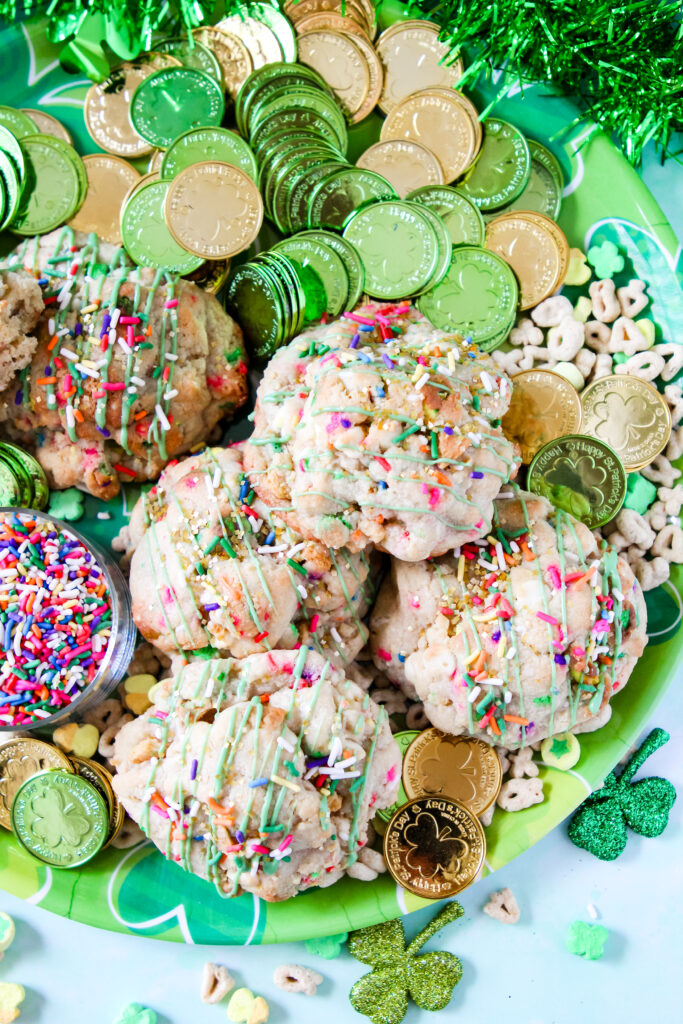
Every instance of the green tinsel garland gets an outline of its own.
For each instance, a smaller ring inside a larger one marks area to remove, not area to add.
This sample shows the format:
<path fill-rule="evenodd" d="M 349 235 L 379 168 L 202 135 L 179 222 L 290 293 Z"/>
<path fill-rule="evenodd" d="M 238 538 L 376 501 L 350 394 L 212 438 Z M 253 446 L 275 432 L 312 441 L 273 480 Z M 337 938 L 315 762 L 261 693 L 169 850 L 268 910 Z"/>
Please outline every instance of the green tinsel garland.
<path fill-rule="evenodd" d="M 683 127 L 683 0 L 624 0 L 614 7 L 614 0 L 405 0 L 411 16 L 429 18 L 441 25 L 442 36 L 456 51 L 465 46 L 469 61 L 464 84 L 504 67 L 509 80 L 550 85 L 559 92 L 578 98 L 585 115 L 614 137 L 632 163 L 639 164 L 644 146 L 652 140 L 664 156 L 672 156 L 672 134 Z M 102 37 L 117 56 L 128 60 L 150 47 L 154 31 L 190 29 L 220 14 L 249 6 L 242 0 L 49 0 L 0 0 L 0 20 L 11 21 L 35 13 L 47 12 L 53 41 L 92 40 L 102 25 Z"/>

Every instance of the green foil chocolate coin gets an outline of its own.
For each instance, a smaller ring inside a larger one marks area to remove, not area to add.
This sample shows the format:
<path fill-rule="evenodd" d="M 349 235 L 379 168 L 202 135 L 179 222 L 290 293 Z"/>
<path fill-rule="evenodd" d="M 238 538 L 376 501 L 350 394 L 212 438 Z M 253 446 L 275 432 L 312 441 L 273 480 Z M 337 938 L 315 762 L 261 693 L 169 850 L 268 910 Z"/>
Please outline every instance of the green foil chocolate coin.
<path fill-rule="evenodd" d="M 21 139 L 21 138 L 39 133 L 39 128 L 30 116 L 17 109 L 7 106 L 0 106 L 0 124 L 9 130 L 16 139 Z"/>
<path fill-rule="evenodd" d="M 0 505 L 14 508 L 25 507 L 22 497 L 22 486 L 14 470 L 4 461 L 0 460 Z"/>
<path fill-rule="evenodd" d="M 196 69 L 204 72 L 221 84 L 223 83 L 223 75 L 220 63 L 211 49 L 199 42 L 190 34 L 189 36 L 169 37 L 154 44 L 154 52 L 168 54 L 179 59 L 184 66 Z"/>
<path fill-rule="evenodd" d="M 160 70 L 145 78 L 136 88 L 131 101 L 129 115 L 135 131 L 150 144 L 162 149 L 168 148 L 178 136 L 194 128 L 219 125 L 223 117 L 225 104 L 222 86 L 213 78 L 201 71 L 186 67 L 173 67 Z"/>
<path fill-rule="evenodd" d="M 405 791 L 401 780 L 396 801 L 390 807 L 377 811 L 376 818 L 385 826 L 400 807 L 409 802 L 409 798 Z M 404 757 L 407 750 L 411 744 L 421 733 L 417 730 L 409 730 L 400 732 L 394 734 L 394 739 L 399 747 L 402 757 Z"/>
<path fill-rule="evenodd" d="M 17 211 L 21 195 L 21 185 L 15 166 L 10 157 L 5 151 L 0 150 L 0 178 L 3 188 L 3 212 L 0 216 L 0 230 L 12 220 Z"/>
<path fill-rule="evenodd" d="M 327 296 L 327 311 L 330 316 L 338 316 L 346 307 L 349 291 L 349 282 L 343 261 L 329 246 L 315 238 L 295 235 L 277 244 L 274 248 L 303 266 L 311 266 L 322 282 Z"/>
<path fill-rule="evenodd" d="M 332 173 L 348 168 L 348 164 L 337 161 L 326 163 L 307 168 L 297 173 L 293 173 L 291 182 L 287 190 L 286 203 L 285 224 L 291 232 L 297 232 L 307 227 L 308 203 L 311 195 L 317 184 Z"/>
<path fill-rule="evenodd" d="M 39 510 L 46 508 L 49 501 L 50 492 L 46 476 L 40 463 L 30 454 L 18 446 L 8 442 L 0 442 L 0 454 L 13 459 L 15 464 L 20 464 L 31 481 L 33 496 L 29 506 Z"/>
<path fill-rule="evenodd" d="M 267 65 L 255 72 L 246 81 L 237 97 L 235 114 L 237 126 L 244 134 L 248 134 L 249 119 L 251 113 L 266 97 L 275 95 L 284 87 L 290 88 L 302 85 L 312 85 L 331 96 L 330 89 L 318 73 L 304 65 L 282 64 Z"/>
<path fill-rule="evenodd" d="M 169 183 L 165 181 L 151 181 L 138 187 L 133 191 L 125 205 L 121 215 L 121 233 L 123 244 L 131 258 L 140 265 L 169 270 L 181 274 L 187 274 L 197 269 L 203 262 L 202 258 L 191 254 L 176 242 L 165 221 L 164 206 Z"/>
<path fill-rule="evenodd" d="M 429 221 L 437 238 L 437 245 L 440 257 L 436 267 L 424 291 L 436 286 L 444 277 L 449 270 L 452 258 L 452 244 L 449 232 L 443 219 L 429 207 L 423 206 L 421 212 Z"/>
<path fill-rule="evenodd" d="M 281 12 L 277 7 L 264 3 L 251 2 L 248 7 L 249 15 L 264 23 L 276 36 L 281 47 L 285 62 L 295 62 L 297 58 L 297 50 L 296 35 L 292 24 Z"/>
<path fill-rule="evenodd" d="M 349 294 L 346 305 L 348 310 L 353 309 L 361 299 L 365 285 L 365 271 L 361 260 L 355 248 L 344 237 L 332 232 L 314 229 L 302 232 L 299 237 L 312 237 L 324 243 L 334 251 L 341 259 L 344 264 L 349 282 Z"/>
<path fill-rule="evenodd" d="M 519 130 L 507 122 L 490 117 L 484 124 L 484 138 L 480 153 L 470 172 L 458 186 L 459 190 L 482 210 L 492 210 L 509 204 L 518 197 L 526 185 L 530 175 L 530 155 L 526 139 Z"/>
<path fill-rule="evenodd" d="M 54 137 L 45 135 L 34 135 L 23 138 L 20 143 L 25 160 L 25 180 L 21 198 L 16 215 L 9 227 L 12 232 L 27 236 L 47 233 L 71 218 L 81 203 L 81 184 L 78 164 Z"/>
<path fill-rule="evenodd" d="M 431 209 L 441 217 L 447 228 L 453 245 L 483 245 L 485 236 L 485 226 L 483 218 L 478 208 L 472 201 L 450 186 L 427 185 L 412 192 L 405 198 L 426 206 Z"/>
<path fill-rule="evenodd" d="M 342 230 L 350 215 L 369 203 L 378 201 L 396 199 L 396 194 L 392 185 L 385 179 L 374 172 L 353 166 L 332 173 L 319 182 L 310 195 L 307 206 L 307 227 Z"/>
<path fill-rule="evenodd" d="M 105 801 L 94 786 L 77 774 L 60 770 L 39 772 L 25 781 L 16 794 L 11 809 L 11 825 L 16 838 L 27 851 L 46 864 L 58 868 L 75 868 L 87 863 L 99 852 L 108 837 L 109 821 Z"/>
<path fill-rule="evenodd" d="M 334 153 L 328 148 L 321 146 L 310 146 L 307 153 L 303 156 L 301 151 L 297 151 L 285 159 L 277 162 L 277 168 L 270 176 L 263 191 L 266 208 L 280 230 L 287 234 L 287 198 L 291 189 L 299 174 L 307 169 L 327 163 L 334 158 Z"/>
<path fill-rule="evenodd" d="M 626 472 L 616 453 L 605 443 L 594 438 L 581 435 L 566 435 L 544 445 L 535 456 L 528 469 L 527 489 L 546 498 L 556 507 L 571 514 L 591 529 L 599 528 L 612 520 L 620 510 L 626 495 Z"/>
<path fill-rule="evenodd" d="M 334 146 L 346 153 L 346 139 L 341 146 L 337 133 L 329 121 L 314 111 L 299 107 L 275 113 L 250 134 L 250 143 L 254 151 L 258 155 L 265 140 L 274 137 L 277 133 L 288 131 L 293 134 L 301 128 L 308 129 L 331 142 Z"/>
<path fill-rule="evenodd" d="M 194 164 L 207 161 L 226 163 L 242 169 L 252 180 L 257 181 L 257 166 L 255 157 L 248 143 L 233 131 L 219 127 L 201 127 L 184 133 L 174 140 L 162 157 L 160 174 L 163 179 L 172 179 L 181 171 Z"/>
<path fill-rule="evenodd" d="M 421 296 L 417 303 L 419 309 L 438 329 L 455 332 L 471 337 L 474 343 L 480 345 L 490 339 L 497 338 L 503 330 L 511 324 L 517 308 L 518 288 L 514 274 L 509 266 L 502 258 L 487 250 L 470 245 L 453 249 L 450 268 L 441 283 Z"/>
<path fill-rule="evenodd" d="M 425 288 L 434 275 L 441 258 L 437 236 L 428 218 L 419 205 L 398 201 L 381 201 L 357 211 L 348 221 L 342 236 L 357 249 L 365 270 L 365 291 L 372 297 L 384 300 L 395 300 L 411 296 Z"/>
<path fill-rule="evenodd" d="M 19 500 L 18 504 L 20 507 L 29 508 L 33 507 L 33 487 L 31 478 L 21 463 L 16 460 L 11 453 L 3 451 L 0 445 L 0 463 L 7 467 L 14 477 L 16 481 L 19 494 Z"/>
<path fill-rule="evenodd" d="M 519 196 L 502 210 L 494 212 L 496 216 L 503 212 L 519 210 L 528 210 L 541 213 L 556 221 L 560 211 L 563 187 L 563 179 L 561 167 L 552 153 L 539 143 L 528 139 L 531 161 L 529 181 Z"/>
<path fill-rule="evenodd" d="M 249 351 L 258 360 L 267 360 L 285 340 L 284 312 L 277 289 L 266 272 L 265 268 L 251 263 L 246 263 L 236 269 L 228 286 L 226 300 L 226 307 L 242 328 Z"/>
<path fill-rule="evenodd" d="M 294 326 L 299 312 L 298 305 L 299 295 L 290 284 L 289 277 L 283 272 L 283 268 L 267 257 L 265 253 L 258 254 L 250 261 L 252 265 L 258 265 L 276 293 L 282 312 L 281 322 L 283 338 L 283 343 L 287 342 L 292 335 Z"/>
<path fill-rule="evenodd" d="M 279 279 L 285 288 L 292 306 L 292 320 L 287 329 L 287 341 L 300 331 L 307 319 L 319 320 L 326 310 L 327 298 L 322 282 L 310 267 L 303 267 L 296 262 L 291 260 L 282 253 L 271 250 L 255 256 L 255 261 L 265 263 Z"/>
<path fill-rule="evenodd" d="M 86 168 L 81 157 L 72 145 L 60 138 L 53 136 L 41 134 L 39 138 L 50 138 L 72 163 L 78 175 L 79 193 L 78 209 L 82 204 L 87 194 L 88 188 L 88 180 Z"/>
<path fill-rule="evenodd" d="M 255 135 L 260 127 L 268 122 L 277 114 L 285 111 L 290 112 L 300 108 L 317 114 L 329 124 L 334 133 L 339 147 L 345 151 L 347 144 L 346 124 L 343 113 L 334 99 L 316 88 L 301 85 L 295 88 L 283 88 L 282 92 L 270 97 L 255 108 L 250 118 L 250 136 Z"/>
<path fill-rule="evenodd" d="M 25 170 L 23 153 L 17 137 L 6 127 L 0 123 L 0 150 L 4 151 L 11 160 L 16 171 L 20 182 L 23 180 Z"/>

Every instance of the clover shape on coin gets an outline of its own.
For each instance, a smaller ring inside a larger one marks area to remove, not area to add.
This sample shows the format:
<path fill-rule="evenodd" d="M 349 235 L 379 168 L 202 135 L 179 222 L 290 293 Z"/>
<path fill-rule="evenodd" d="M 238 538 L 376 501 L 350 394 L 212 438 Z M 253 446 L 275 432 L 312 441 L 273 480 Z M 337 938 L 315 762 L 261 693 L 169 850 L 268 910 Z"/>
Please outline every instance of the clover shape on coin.
<path fill-rule="evenodd" d="M 615 243 L 607 240 L 600 244 L 593 246 L 588 250 L 587 257 L 588 262 L 594 267 L 596 273 L 599 278 L 611 278 L 617 273 L 623 270 L 625 263 L 624 259 Z"/>
<path fill-rule="evenodd" d="M 603 860 L 614 860 L 623 852 L 628 840 L 627 826 L 641 836 L 652 837 L 660 835 L 668 824 L 669 813 L 676 799 L 675 787 L 667 780 L 653 776 L 632 784 L 632 779 L 648 757 L 669 740 L 669 734 L 658 728 L 652 731 L 626 764 L 619 776 L 613 770 L 606 778 L 603 786 L 584 801 L 571 820 L 568 833 L 572 842 Z"/>
<path fill-rule="evenodd" d="M 602 488 L 607 481 L 607 474 L 605 469 L 597 464 L 593 456 L 583 455 L 578 458 L 561 457 L 545 476 L 545 482 L 553 487 L 553 503 L 578 518 L 582 518 L 589 512 L 591 507 L 597 506 L 604 500 Z"/>
<path fill-rule="evenodd" d="M 639 395 L 632 395 L 625 399 L 618 393 L 606 394 L 604 399 L 595 404 L 594 413 L 596 420 L 594 428 L 595 435 L 619 450 L 638 442 L 642 431 L 649 430 L 656 422 L 657 417 L 653 407 Z"/>
<path fill-rule="evenodd" d="M 480 296 L 487 295 L 491 297 L 491 306 L 498 302 L 493 275 L 487 270 L 471 265 L 462 268 L 455 279 L 448 276 L 438 290 L 439 303 L 443 304 L 445 300 L 452 321 L 462 325 L 463 329 L 470 329 L 488 322 L 490 314 L 490 306 L 482 302 L 474 309 L 470 295 L 474 293 Z"/>
<path fill-rule="evenodd" d="M 422 878 L 433 878 L 440 869 L 444 875 L 456 875 L 460 868 L 460 860 L 468 852 L 465 844 L 459 837 L 451 837 L 450 826 L 440 830 L 438 823 L 432 814 L 426 811 L 418 814 L 415 821 L 405 828 L 405 843 L 411 848 L 406 857 L 406 862 L 411 869 L 418 871 Z"/>
<path fill-rule="evenodd" d="M 31 808 L 36 816 L 30 827 L 34 834 L 50 848 L 55 848 L 63 839 L 75 846 L 89 830 L 90 826 L 86 816 L 71 802 L 67 802 L 59 790 L 51 788 L 34 797 L 31 801 Z"/>
<path fill-rule="evenodd" d="M 426 759 L 420 768 L 420 787 L 427 795 L 444 793 L 444 784 L 434 786 L 434 780 L 439 779 L 443 780 L 457 778 L 461 801 L 466 803 L 477 795 L 476 770 L 472 762 L 473 757 L 471 748 L 465 744 L 457 744 L 445 742 L 439 746 L 439 756 Z M 471 792 L 465 796 L 464 791 L 465 779 L 470 787 Z"/>
<path fill-rule="evenodd" d="M 451 902 L 406 946 L 403 925 L 399 919 L 351 932 L 347 948 L 355 959 L 372 966 L 373 970 L 359 979 L 353 986 L 349 995 L 350 1003 L 356 1011 L 370 1018 L 373 1024 L 400 1024 L 408 1010 L 408 995 L 421 1009 L 433 1011 L 443 1009 L 450 1000 L 455 986 L 463 975 L 461 961 L 452 953 L 440 951 L 417 955 L 422 946 L 439 930 L 463 915 L 463 908 L 456 902 Z"/>

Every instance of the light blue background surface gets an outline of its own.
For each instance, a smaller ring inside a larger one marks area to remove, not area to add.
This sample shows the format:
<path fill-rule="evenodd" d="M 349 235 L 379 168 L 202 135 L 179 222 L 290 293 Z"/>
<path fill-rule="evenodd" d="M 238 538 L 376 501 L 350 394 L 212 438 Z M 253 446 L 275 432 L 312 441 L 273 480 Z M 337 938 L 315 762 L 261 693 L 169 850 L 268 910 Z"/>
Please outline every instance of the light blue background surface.
<path fill-rule="evenodd" d="M 635 1024 L 673 1024 L 681 1020 L 680 969 L 682 951 L 680 909 L 683 904 L 683 763 L 683 665 L 678 682 L 672 685 L 651 722 L 670 731 L 672 740 L 647 763 L 641 775 L 659 774 L 673 781 L 681 795 L 664 836 L 650 841 L 631 834 L 626 851 L 617 862 L 603 863 L 569 844 L 563 826 L 505 868 L 460 896 L 467 915 L 426 947 L 452 950 L 463 961 L 463 978 L 449 1007 L 438 1017 L 410 1008 L 405 1024 L 452 1020 L 464 1024 L 500 1019 L 508 1024 Z M 366 969 L 345 953 L 331 962 L 309 955 L 302 944 L 241 948 L 184 946 L 97 931 L 55 916 L 0 891 L 0 907 L 15 918 L 18 936 L 0 964 L 0 979 L 20 982 L 28 989 L 19 1024 L 113 1024 L 125 1004 L 135 1001 L 156 1009 L 160 1024 L 213 1024 L 226 1020 L 225 1005 L 205 1006 L 198 998 L 202 968 L 207 959 L 226 964 L 237 981 L 269 1000 L 272 1024 L 360 1024 L 368 1019 L 355 1014 L 348 1002 L 348 990 Z M 662 168 L 651 152 L 644 163 L 643 177 L 661 205 L 680 240 L 683 236 L 683 171 L 671 160 Z M 563 945 L 567 926 L 576 919 L 591 921 L 586 905 L 593 903 L 610 934 L 603 959 L 589 963 L 568 953 Z M 326 978 L 315 999 L 283 993 L 272 984 L 273 969 L 282 963 L 301 963 L 315 967 Z M 522 913 L 520 924 L 506 927 L 480 912 L 490 892 L 508 885 L 517 897 Z M 406 927 L 411 936 L 432 917 L 431 910 L 409 917 Z"/>

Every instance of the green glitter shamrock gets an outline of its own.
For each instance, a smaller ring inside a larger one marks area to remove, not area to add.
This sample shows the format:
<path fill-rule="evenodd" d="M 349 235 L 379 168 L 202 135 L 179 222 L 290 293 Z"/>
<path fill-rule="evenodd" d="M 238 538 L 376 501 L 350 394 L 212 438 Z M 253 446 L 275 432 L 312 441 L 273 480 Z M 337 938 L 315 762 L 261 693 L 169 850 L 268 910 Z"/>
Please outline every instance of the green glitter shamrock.
<path fill-rule="evenodd" d="M 84 494 L 76 488 L 69 488 L 61 491 L 52 491 L 50 495 L 50 500 L 48 510 L 49 514 L 58 519 L 69 521 L 76 521 L 82 517 L 84 510 Z"/>
<path fill-rule="evenodd" d="M 612 241 L 604 241 L 602 244 L 593 246 L 588 250 L 587 257 L 588 262 L 594 267 L 596 275 L 600 278 L 611 278 L 624 268 L 624 258 L 620 253 L 618 247 Z"/>
<path fill-rule="evenodd" d="M 463 908 L 456 902 L 451 902 L 406 946 L 403 925 L 400 920 L 394 920 L 353 932 L 348 940 L 348 950 L 356 959 L 373 967 L 372 972 L 363 976 L 353 985 L 349 996 L 351 1004 L 357 1012 L 369 1017 L 373 1024 L 400 1024 L 408 1009 L 408 994 L 422 1010 L 441 1010 L 447 1005 L 462 974 L 461 961 L 449 952 L 430 952 L 417 956 L 418 950 L 441 928 L 462 916 Z"/>
<path fill-rule="evenodd" d="M 658 728 L 653 730 L 628 761 L 619 776 L 613 771 L 606 778 L 603 787 L 588 797 L 574 815 L 569 825 L 568 834 L 572 842 L 603 860 L 614 860 L 623 852 L 628 839 L 627 824 L 635 833 L 651 838 L 660 835 L 666 827 L 670 811 L 676 799 L 676 791 L 669 781 L 656 777 L 647 778 L 632 784 L 631 780 L 649 756 L 670 739 L 669 734 Z"/>
<path fill-rule="evenodd" d="M 605 944 L 609 936 L 609 930 L 602 925 L 592 924 L 581 921 L 575 921 L 568 927 L 565 944 L 568 951 L 587 960 L 596 960 L 602 957 Z"/>
<path fill-rule="evenodd" d="M 342 946 L 348 939 L 348 932 L 343 932 L 338 934 L 308 939 L 305 942 L 306 951 L 313 955 L 317 955 L 324 959 L 329 960 L 336 958 L 340 955 Z"/>

